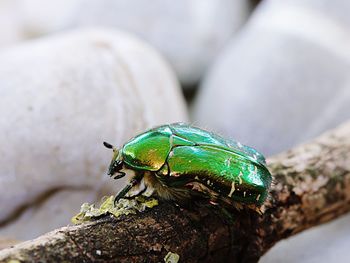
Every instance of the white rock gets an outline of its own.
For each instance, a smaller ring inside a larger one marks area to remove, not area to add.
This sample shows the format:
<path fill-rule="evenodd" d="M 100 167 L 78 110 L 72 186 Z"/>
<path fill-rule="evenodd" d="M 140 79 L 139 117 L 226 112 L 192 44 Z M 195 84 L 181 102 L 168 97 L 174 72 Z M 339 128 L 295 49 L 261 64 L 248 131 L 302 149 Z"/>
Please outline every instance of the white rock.
<path fill-rule="evenodd" d="M 237 139 L 260 150 L 267 155 L 273 154 L 289 148 L 296 144 L 312 138 L 326 130 L 333 127 L 350 118 L 348 107 L 350 100 L 350 78 L 348 72 L 350 68 L 350 31 L 345 22 L 337 19 L 319 8 L 312 8 L 312 4 L 318 5 L 318 1 L 267 1 L 262 5 L 242 32 L 229 46 L 220 57 L 205 80 L 194 107 L 194 120 L 205 126 Z M 323 1 L 324 5 L 335 12 L 336 4 Z"/>
<path fill-rule="evenodd" d="M 183 83 L 190 84 L 197 82 L 217 53 L 231 36 L 245 21 L 249 11 L 249 2 L 245 0 L 179 0 L 175 1 L 169 0 L 154 0 L 151 5 L 149 0 L 63 0 L 48 1 L 44 0 L 1 0 L 0 5 L 0 30 L 0 44 L 9 43 L 37 35 L 42 35 L 50 32 L 67 28 L 88 25 L 95 25 L 116 27 L 133 32 L 146 40 L 159 49 L 171 63 Z"/>
<path fill-rule="evenodd" d="M 286 263 L 292 263 L 297 262 L 310 263 L 349 262 L 349 255 L 348 251 L 350 246 L 350 230 L 349 225 L 350 219 L 350 215 L 346 215 L 336 220 L 326 224 L 301 233 L 296 236 L 280 242 L 261 258 L 260 263 L 277 263 L 281 262 Z"/>
<path fill-rule="evenodd" d="M 74 18 L 75 13 L 79 11 L 79 5 L 84 1 L 80 0 L 55 0 L 51 1 L 39 0 L 0 0 L 0 46 L 3 47 L 28 39 L 37 37 L 48 33 L 67 28 Z"/>
<path fill-rule="evenodd" d="M 31 239 L 55 229 L 60 226 L 64 226 L 69 224 L 72 225 L 71 218 L 78 213 L 83 202 L 92 202 L 96 200 L 96 192 L 90 189 L 82 190 L 68 188 L 67 190 L 62 189 L 55 192 L 40 202 L 37 202 L 26 209 L 17 217 L 13 218 L 10 223 L 0 229 L 0 235 L 3 237 L 16 237 L 17 239 L 22 241 Z"/>
<path fill-rule="evenodd" d="M 144 43 L 122 32 L 101 30 L 83 30 L 36 41 L 3 51 L 0 55 L 0 157 L 0 222 L 7 222 L 2 228 L 8 227 L 23 211 L 23 206 L 37 205 L 37 201 L 55 189 L 61 190 L 69 189 L 97 191 L 101 188 L 106 189 L 105 194 L 117 192 L 118 183 L 109 179 L 105 174 L 112 152 L 103 147 L 102 142 L 107 141 L 120 146 L 127 140 L 144 129 L 167 122 L 186 121 L 187 117 L 184 103 L 180 89 L 173 73 L 157 52 Z M 66 211 L 71 211 L 71 206 L 78 210 L 76 202 L 65 202 Z M 19 230 L 13 233 L 15 238 L 29 237 Z M 52 216 L 48 210 L 47 216 L 48 220 Z M 45 224 L 42 220 L 36 225 Z M 71 217 L 69 212 L 65 218 Z"/>

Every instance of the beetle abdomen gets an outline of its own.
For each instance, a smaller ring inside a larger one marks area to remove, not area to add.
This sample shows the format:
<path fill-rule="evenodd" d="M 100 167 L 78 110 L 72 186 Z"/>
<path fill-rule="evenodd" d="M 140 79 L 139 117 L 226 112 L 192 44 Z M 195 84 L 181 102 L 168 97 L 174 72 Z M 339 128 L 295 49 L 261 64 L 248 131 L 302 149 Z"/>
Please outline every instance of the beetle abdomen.
<path fill-rule="evenodd" d="M 262 204 L 266 198 L 271 179 L 270 175 L 266 168 L 256 163 L 254 163 L 240 155 L 235 153 L 211 146 L 180 146 L 174 148 L 171 152 L 167 161 L 169 168 L 171 178 L 175 177 L 177 181 L 189 179 L 188 177 L 193 177 L 220 195 L 228 197 L 235 201 L 248 204 Z"/>

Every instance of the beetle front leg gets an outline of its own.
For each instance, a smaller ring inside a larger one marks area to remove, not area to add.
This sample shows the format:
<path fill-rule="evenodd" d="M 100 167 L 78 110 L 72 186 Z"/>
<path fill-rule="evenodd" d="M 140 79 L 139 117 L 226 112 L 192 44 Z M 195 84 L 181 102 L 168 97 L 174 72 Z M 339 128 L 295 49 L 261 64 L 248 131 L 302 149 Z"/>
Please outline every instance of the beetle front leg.
<path fill-rule="evenodd" d="M 114 201 L 114 205 L 122 198 L 135 186 L 140 182 L 143 176 L 142 174 L 137 174 L 139 175 L 135 175 L 123 189 L 115 196 Z"/>
<path fill-rule="evenodd" d="M 144 187 L 144 188 L 135 194 L 134 195 L 130 195 L 130 191 L 122 198 L 124 199 L 133 199 L 138 196 L 143 195 L 148 190 L 147 187 Z"/>
<path fill-rule="evenodd" d="M 121 172 L 121 171 L 117 174 L 112 175 L 110 176 L 114 178 L 112 179 L 116 179 L 115 180 L 123 178 L 126 174 L 125 172 Z"/>

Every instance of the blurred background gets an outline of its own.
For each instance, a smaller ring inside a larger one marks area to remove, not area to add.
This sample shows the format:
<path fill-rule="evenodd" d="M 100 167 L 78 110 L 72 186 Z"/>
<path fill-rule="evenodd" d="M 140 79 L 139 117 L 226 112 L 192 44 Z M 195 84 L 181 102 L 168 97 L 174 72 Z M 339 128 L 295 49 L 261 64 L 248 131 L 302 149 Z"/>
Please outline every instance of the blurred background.
<path fill-rule="evenodd" d="M 238 140 L 259 150 L 266 156 L 271 156 L 315 137 L 325 131 L 335 127 L 350 118 L 350 78 L 348 73 L 350 62 L 350 2 L 345 0 L 328 1 L 324 0 L 176 0 L 0 0 L 0 245 L 30 239 L 60 226 L 66 225 L 84 202 L 95 202 L 104 195 L 116 193 L 124 181 L 111 181 L 105 174 L 112 153 L 101 145 L 104 140 L 119 146 L 136 134 L 155 125 L 172 122 L 187 122 Z M 345 216 L 331 223 L 313 229 L 278 243 L 260 262 L 347 262 L 347 250 L 350 245 L 350 216 Z"/>

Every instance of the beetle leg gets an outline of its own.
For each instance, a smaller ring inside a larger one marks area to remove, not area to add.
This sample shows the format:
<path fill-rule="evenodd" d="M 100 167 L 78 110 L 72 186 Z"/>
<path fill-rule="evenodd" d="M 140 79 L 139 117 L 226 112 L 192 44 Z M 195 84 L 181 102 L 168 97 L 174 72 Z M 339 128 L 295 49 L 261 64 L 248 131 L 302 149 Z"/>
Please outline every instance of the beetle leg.
<path fill-rule="evenodd" d="M 127 185 L 118 193 L 114 199 L 114 205 L 129 192 L 131 188 L 138 184 L 143 175 L 141 174 L 133 177 Z"/>
<path fill-rule="evenodd" d="M 118 174 L 111 175 L 111 178 L 112 176 L 114 180 L 115 179 L 116 180 L 121 178 L 125 176 L 127 174 L 125 172 L 119 171 Z"/>
<path fill-rule="evenodd" d="M 114 205 L 129 192 L 131 188 L 137 184 L 136 180 L 133 180 L 128 184 L 118 193 L 114 199 Z"/>
<path fill-rule="evenodd" d="M 142 195 L 146 192 L 147 188 L 144 188 L 144 189 L 137 193 L 137 194 L 130 196 L 124 196 L 123 199 L 129 199 L 129 200 L 133 199 L 138 196 Z M 148 197 L 150 196 L 145 196 Z"/>
<path fill-rule="evenodd" d="M 133 186 L 132 184 L 128 184 L 115 196 L 114 201 L 114 205 L 116 205 L 116 204 L 119 200 L 125 196 L 125 195 Z"/>

